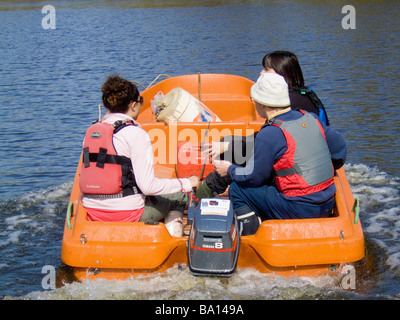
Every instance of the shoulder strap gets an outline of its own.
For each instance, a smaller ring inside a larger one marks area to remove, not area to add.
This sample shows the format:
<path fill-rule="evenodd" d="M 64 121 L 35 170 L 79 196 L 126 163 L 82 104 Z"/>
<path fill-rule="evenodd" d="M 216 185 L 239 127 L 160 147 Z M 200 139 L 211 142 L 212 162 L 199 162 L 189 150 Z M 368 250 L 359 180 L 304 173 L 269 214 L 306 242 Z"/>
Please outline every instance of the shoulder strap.
<path fill-rule="evenodd" d="M 267 120 L 265 124 L 261 127 L 261 129 L 268 126 L 273 125 L 280 127 L 283 123 L 284 122 L 275 118 L 273 118 L 268 120 Z"/>
<path fill-rule="evenodd" d="M 113 124 L 114 128 L 115 128 L 113 133 L 115 134 L 124 128 L 130 125 L 132 125 L 136 126 L 136 124 L 131 120 L 118 120 Z"/>
<path fill-rule="evenodd" d="M 294 87 L 290 89 L 290 92 L 294 92 L 299 93 L 299 94 L 308 96 L 312 102 L 318 109 L 320 113 L 319 116 L 322 121 L 327 125 L 329 125 L 329 122 L 326 110 L 322 102 L 318 97 L 314 91 L 309 87 Z"/>

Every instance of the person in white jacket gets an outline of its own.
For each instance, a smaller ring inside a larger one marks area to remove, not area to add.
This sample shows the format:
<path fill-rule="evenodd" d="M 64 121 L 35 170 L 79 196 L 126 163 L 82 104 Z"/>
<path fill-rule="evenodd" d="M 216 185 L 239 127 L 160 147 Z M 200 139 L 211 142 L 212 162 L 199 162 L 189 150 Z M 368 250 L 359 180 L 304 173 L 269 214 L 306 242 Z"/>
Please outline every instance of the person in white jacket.
<path fill-rule="evenodd" d="M 131 166 L 136 184 L 137 192 L 119 197 L 83 194 L 83 204 L 88 213 L 88 220 L 97 221 L 124 221 L 128 222 L 141 221 L 161 221 L 164 217 L 168 229 L 167 221 L 171 220 L 180 223 L 187 201 L 187 193 L 198 186 L 199 181 L 198 177 L 190 177 L 186 179 L 161 179 L 154 177 L 153 154 L 150 137 L 146 131 L 142 129 L 137 120 L 143 100 L 136 86 L 131 82 L 118 76 L 110 76 L 102 86 L 102 95 L 103 104 L 109 111 L 101 122 L 113 125 L 119 121 L 123 123 L 129 123 L 124 128 L 113 134 L 112 139 L 116 154 L 131 159 Z M 86 170 L 84 164 L 81 170 Z M 89 139 L 87 134 L 84 140 Z M 91 153 L 99 151 L 90 150 Z M 181 232 L 174 234 L 179 236 Z"/>

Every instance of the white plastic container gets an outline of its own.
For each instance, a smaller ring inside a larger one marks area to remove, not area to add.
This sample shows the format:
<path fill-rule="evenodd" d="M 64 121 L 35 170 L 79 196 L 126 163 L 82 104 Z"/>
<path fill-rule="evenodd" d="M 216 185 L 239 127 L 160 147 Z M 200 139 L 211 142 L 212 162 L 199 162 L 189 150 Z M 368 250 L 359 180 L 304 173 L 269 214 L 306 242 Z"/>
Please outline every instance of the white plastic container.
<path fill-rule="evenodd" d="M 158 115 L 157 120 L 167 123 L 171 122 L 208 122 L 221 121 L 218 117 L 201 102 L 186 91 L 179 87 L 173 89 L 161 99 L 158 107 L 163 107 L 163 109 Z"/>

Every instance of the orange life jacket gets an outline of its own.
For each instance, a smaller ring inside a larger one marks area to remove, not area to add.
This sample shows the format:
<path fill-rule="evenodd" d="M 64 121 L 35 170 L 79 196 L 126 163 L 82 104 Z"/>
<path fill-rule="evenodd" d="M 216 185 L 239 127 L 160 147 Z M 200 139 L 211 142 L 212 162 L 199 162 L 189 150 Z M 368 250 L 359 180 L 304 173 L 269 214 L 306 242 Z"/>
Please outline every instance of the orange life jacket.
<path fill-rule="evenodd" d="M 103 122 L 97 122 L 87 129 L 83 146 L 83 157 L 79 183 L 80 189 L 85 197 L 102 199 L 123 197 L 139 193 L 141 193 L 140 189 L 137 187 L 130 158 L 123 156 L 117 155 L 113 142 L 113 135 L 127 126 L 136 124 L 132 121 L 116 121 L 113 125 Z"/>

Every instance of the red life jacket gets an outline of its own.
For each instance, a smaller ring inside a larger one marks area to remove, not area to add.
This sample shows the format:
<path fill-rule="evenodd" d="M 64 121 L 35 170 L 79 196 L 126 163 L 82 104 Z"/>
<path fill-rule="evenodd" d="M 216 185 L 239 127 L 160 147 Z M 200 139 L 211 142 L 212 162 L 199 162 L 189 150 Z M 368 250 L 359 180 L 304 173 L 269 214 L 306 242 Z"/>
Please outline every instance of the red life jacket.
<path fill-rule="evenodd" d="M 136 194 L 141 192 L 136 183 L 130 158 L 117 155 L 113 142 L 113 135 L 122 129 L 129 125 L 135 125 L 134 121 L 116 121 L 113 125 L 103 122 L 97 122 L 87 129 L 83 146 L 83 158 L 79 182 L 80 190 L 86 197 L 102 199 L 113 198 L 118 198 Z"/>
<path fill-rule="evenodd" d="M 274 118 L 268 123 L 280 127 L 283 132 L 287 142 L 287 150 L 283 156 L 276 162 L 273 167 L 277 189 L 286 196 L 302 196 L 323 190 L 333 184 L 334 171 L 332 162 L 324 131 L 320 123 L 310 114 L 300 110 L 304 114 L 300 119 L 283 122 Z"/>

